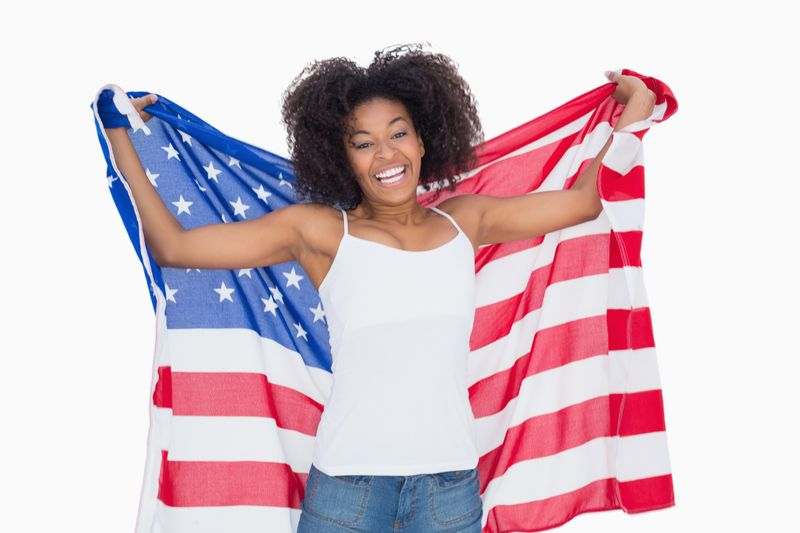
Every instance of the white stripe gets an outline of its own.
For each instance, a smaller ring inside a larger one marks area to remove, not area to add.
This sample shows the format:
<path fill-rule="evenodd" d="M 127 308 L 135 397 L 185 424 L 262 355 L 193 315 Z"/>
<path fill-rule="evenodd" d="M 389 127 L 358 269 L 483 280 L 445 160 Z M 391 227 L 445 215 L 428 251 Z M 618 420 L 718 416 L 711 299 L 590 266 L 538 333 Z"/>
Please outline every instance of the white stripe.
<path fill-rule="evenodd" d="M 205 507 L 171 507 L 158 500 L 156 516 L 151 528 L 146 529 L 147 533 L 260 533 L 286 531 L 296 531 L 301 510 L 275 506 L 256 506 L 248 505 Z"/>
<path fill-rule="evenodd" d="M 295 473 L 309 473 L 315 437 L 306 435 L 301 432 L 279 428 L 272 418 L 246 416 L 238 417 L 215 416 L 177 416 L 172 418 L 172 439 L 169 449 L 169 460 L 204 461 L 251 461 L 287 463 Z"/>
<path fill-rule="evenodd" d="M 588 276 L 551 284 L 545 292 L 542 307 L 533 310 L 513 324 L 507 335 L 483 347 L 470 351 L 468 363 L 468 381 L 470 385 L 493 374 L 511 367 L 518 358 L 530 352 L 534 337 L 538 330 L 585 318 L 607 314 L 607 292 L 608 274 Z"/>
<path fill-rule="evenodd" d="M 631 169 L 637 166 L 643 165 L 643 145 L 641 141 L 635 134 L 622 131 L 612 132 L 613 139 L 611 144 L 602 161 L 603 165 L 622 175 L 626 175 Z"/>
<path fill-rule="evenodd" d="M 239 328 L 183 328 L 166 330 L 169 360 L 172 370 L 178 372 L 254 372 L 268 375 L 270 383 L 281 385 L 294 389 L 324 405 L 330 394 L 332 379 L 331 372 L 314 367 L 306 366 L 298 353 L 285 347 L 276 341 L 261 336 L 251 329 Z"/>
<path fill-rule="evenodd" d="M 611 222 L 605 211 L 596 219 L 578 224 L 546 234 L 540 244 L 493 260 L 481 268 L 476 274 L 476 306 L 480 307 L 502 301 L 515 296 L 524 291 L 529 281 L 531 272 L 552 263 L 558 244 L 573 239 L 596 235 L 610 235 Z M 615 231 L 620 232 L 641 230 L 641 221 L 643 217 L 644 199 L 636 199 L 625 201 L 611 202 L 616 220 Z"/>
<path fill-rule="evenodd" d="M 479 455 L 483 455 L 502 445 L 509 428 L 517 426 L 531 418 L 555 412 L 575 404 L 616 393 L 661 389 L 655 349 L 647 349 L 614 351 L 607 355 L 600 355 L 577 361 L 527 377 L 521 382 L 518 396 L 512 400 L 499 412 L 476 419 Z"/>
<path fill-rule="evenodd" d="M 493 479 L 482 494 L 484 515 L 482 522 L 485 526 L 488 514 L 492 508 L 501 505 L 513 505 L 536 501 L 573 491 L 599 480 L 607 479 L 615 476 L 612 465 L 618 444 L 624 449 L 626 456 L 624 474 L 620 472 L 617 476 L 620 481 L 644 478 L 670 474 L 670 467 L 666 451 L 666 436 L 664 432 L 655 432 L 631 437 L 608 437 L 595 439 L 582 445 L 551 456 L 522 461 L 513 465 L 503 474 Z"/>
<path fill-rule="evenodd" d="M 660 385 L 655 348 L 636 350 L 611 351 L 610 356 L 596 356 L 531 376 L 523 381 L 518 398 L 510 402 L 502 412 L 476 420 L 480 455 L 485 454 L 501 444 L 508 428 L 515 426 L 532 417 L 553 412 L 590 399 L 627 390 L 631 392 L 659 389 Z M 309 472 L 315 437 L 277 427 L 273 419 L 254 416 L 229 417 L 221 416 L 172 416 L 171 409 L 159 409 L 159 433 L 164 435 L 167 442 L 159 444 L 155 449 L 169 449 L 170 459 L 193 461 L 260 461 L 288 463 L 294 472 Z"/>

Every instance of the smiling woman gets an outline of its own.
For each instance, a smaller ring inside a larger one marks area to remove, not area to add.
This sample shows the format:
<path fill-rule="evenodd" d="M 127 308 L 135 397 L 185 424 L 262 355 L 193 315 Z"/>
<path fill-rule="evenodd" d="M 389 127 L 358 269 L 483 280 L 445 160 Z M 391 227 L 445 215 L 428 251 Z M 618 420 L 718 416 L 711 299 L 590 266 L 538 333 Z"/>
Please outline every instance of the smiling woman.
<path fill-rule="evenodd" d="M 393 193 L 394 201 L 420 185 L 428 192 L 435 181 L 446 181 L 451 191 L 457 175 L 473 167 L 476 161 L 474 148 L 484 137 L 474 97 L 466 81 L 461 77 L 453 60 L 445 55 L 422 51 L 420 45 L 404 45 L 376 52 L 372 63 L 365 68 L 346 58 L 339 57 L 311 63 L 296 77 L 285 91 L 282 113 L 295 170 L 297 192 L 315 202 L 348 208 L 358 206 L 363 198 L 377 195 L 395 185 L 405 193 Z M 397 166 L 405 166 L 407 171 L 401 182 L 379 181 L 375 174 Z"/>

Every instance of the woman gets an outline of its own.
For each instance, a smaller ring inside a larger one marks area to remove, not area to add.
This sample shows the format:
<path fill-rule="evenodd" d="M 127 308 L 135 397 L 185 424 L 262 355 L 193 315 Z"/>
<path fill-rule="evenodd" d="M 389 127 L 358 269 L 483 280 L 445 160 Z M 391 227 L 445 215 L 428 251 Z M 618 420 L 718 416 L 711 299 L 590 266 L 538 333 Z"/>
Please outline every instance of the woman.
<path fill-rule="evenodd" d="M 478 456 L 474 420 L 467 395 L 466 365 L 474 308 L 474 255 L 481 245 L 529 238 L 596 218 L 602 209 L 595 185 L 599 166 L 611 139 L 569 189 L 503 198 L 474 194 L 451 197 L 428 209 L 417 202 L 417 188 L 445 179 L 452 190 L 456 175 L 475 167 L 474 147 L 483 137 L 472 92 L 448 56 L 401 47 L 377 53 L 370 67 L 362 68 L 344 57 L 311 63 L 292 83 L 284 95 L 283 115 L 295 168 L 297 193 L 311 201 L 287 206 L 256 219 L 185 230 L 165 206 L 145 175 L 125 128 L 106 128 L 118 165 L 131 186 L 149 249 L 160 266 L 223 269 L 257 267 L 297 260 L 318 291 L 328 318 L 335 384 L 319 425 L 298 531 L 480 531 L 482 509 L 477 473 Z M 656 98 L 637 77 L 610 75 L 617 84 L 613 97 L 626 106 L 614 130 L 650 116 Z M 153 94 L 132 101 L 144 120 L 151 118 L 144 108 L 156 100 Z"/>

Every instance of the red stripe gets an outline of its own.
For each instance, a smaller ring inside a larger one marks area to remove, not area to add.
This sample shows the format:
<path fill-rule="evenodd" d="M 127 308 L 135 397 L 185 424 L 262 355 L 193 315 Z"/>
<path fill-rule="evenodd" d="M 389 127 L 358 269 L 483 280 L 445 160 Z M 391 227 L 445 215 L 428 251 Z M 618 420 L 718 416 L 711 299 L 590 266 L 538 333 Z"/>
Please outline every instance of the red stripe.
<path fill-rule="evenodd" d="M 486 480 L 502 475 L 512 466 L 521 461 L 550 456 L 578 446 L 597 438 L 619 435 L 623 437 L 665 430 L 661 389 L 640 392 L 603 396 L 572 405 L 555 412 L 532 417 L 524 422 L 508 429 L 502 443 L 496 448 L 482 455 L 479 462 L 480 471 Z"/>
<path fill-rule="evenodd" d="M 624 266 L 641 267 L 641 255 L 642 231 L 616 232 L 612 230 L 610 233 L 609 254 L 608 260 L 609 264 L 609 268 L 621 268 Z"/>
<path fill-rule="evenodd" d="M 550 284 L 608 272 L 609 234 L 596 234 L 566 240 L 558 244 L 554 254 L 553 261 L 535 270 L 531 274 L 526 287 L 519 293 L 504 300 L 476 308 L 475 319 L 470 341 L 470 349 L 475 350 L 505 337 L 513 324 L 536 309 L 540 309 L 543 303 L 545 291 Z"/>
<path fill-rule="evenodd" d="M 670 507 L 674 505 L 671 475 L 666 475 L 629 482 L 618 482 L 614 479 L 598 480 L 575 491 L 541 500 L 512 505 L 496 505 L 488 513 L 488 519 L 482 533 L 498 533 L 510 531 L 521 531 L 534 532 L 557 527 L 562 525 L 581 513 L 622 509 L 629 513 L 633 513 Z"/>
<path fill-rule="evenodd" d="M 176 507 L 248 505 L 299 508 L 304 494 L 308 473 L 294 473 L 286 463 L 247 461 L 169 461 L 167 450 L 162 450 L 162 458 L 159 479 L 158 499 L 167 505 Z"/>
<path fill-rule="evenodd" d="M 608 309 L 607 313 L 608 323 L 608 338 L 609 350 L 618 350 L 648 348 L 655 347 L 650 310 L 648 306 L 634 309 Z"/>
<path fill-rule="evenodd" d="M 260 373 L 226 372 L 164 372 L 172 379 L 157 382 L 154 398 L 163 398 L 168 395 L 171 399 L 171 405 L 155 404 L 161 407 L 172 407 L 173 415 L 184 416 L 255 416 L 275 419 L 278 427 L 294 430 L 311 436 L 315 436 L 323 408 L 322 404 L 289 387 L 270 383 L 265 375 Z M 168 394 L 161 388 L 169 386 Z"/>
<path fill-rule="evenodd" d="M 598 190 L 602 199 L 610 202 L 617 201 L 624 201 L 636 199 L 642 199 L 645 197 L 644 180 L 644 167 L 640 165 L 633 167 L 625 174 L 620 174 L 611 168 L 606 166 L 601 161 L 601 165 L 598 175 Z"/>
<path fill-rule="evenodd" d="M 172 408 L 172 402 L 171 366 L 160 366 L 157 370 L 158 377 L 153 394 L 153 404 L 158 407 L 167 408 Z"/>
<path fill-rule="evenodd" d="M 469 394 L 474 414 L 478 418 L 494 414 L 502 410 L 512 400 L 518 396 L 522 382 L 530 376 L 577 361 L 600 354 L 607 353 L 607 342 L 605 334 L 607 320 L 605 316 L 599 315 L 574 321 L 540 330 L 535 334 L 530 352 L 518 358 L 510 368 L 496 373 L 477 382 L 469 388 Z"/>

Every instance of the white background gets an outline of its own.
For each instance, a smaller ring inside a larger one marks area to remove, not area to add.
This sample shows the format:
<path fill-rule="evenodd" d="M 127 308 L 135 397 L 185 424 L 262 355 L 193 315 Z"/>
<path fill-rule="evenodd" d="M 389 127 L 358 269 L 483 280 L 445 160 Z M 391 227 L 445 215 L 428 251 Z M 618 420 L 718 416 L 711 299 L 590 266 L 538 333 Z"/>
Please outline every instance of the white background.
<path fill-rule="evenodd" d="M 798 133 L 796 20 L 777 2 L 505 2 L 366 1 L 256 4 L 229 0 L 208 5 L 196 2 L 53 2 L 1 8 L 1 111 L 2 322 L 0 528 L 4 531 L 132 531 L 144 467 L 155 322 L 144 276 L 108 191 L 104 164 L 89 105 L 97 89 L 104 83 L 163 94 L 230 135 L 286 156 L 285 132 L 279 122 L 281 93 L 309 61 L 345 55 L 366 66 L 375 50 L 402 42 L 427 41 L 432 51 L 450 54 L 475 92 L 487 140 L 606 82 L 602 71 L 625 67 L 666 82 L 676 95 L 680 110 L 646 136 L 647 200 L 643 261 L 660 365 L 677 507 L 634 516 L 618 511 L 580 515 L 560 529 L 572 532 L 725 530 L 740 525 L 744 531 L 794 531 L 798 496 L 798 445 L 792 432 L 797 424 L 798 296 L 797 269 Z"/>

